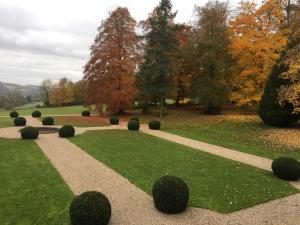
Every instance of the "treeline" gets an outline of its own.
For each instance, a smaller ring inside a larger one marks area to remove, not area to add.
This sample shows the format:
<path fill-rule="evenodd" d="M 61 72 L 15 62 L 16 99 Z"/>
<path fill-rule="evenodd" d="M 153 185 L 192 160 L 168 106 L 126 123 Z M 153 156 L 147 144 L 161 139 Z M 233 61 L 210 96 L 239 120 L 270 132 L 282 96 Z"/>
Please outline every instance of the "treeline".
<path fill-rule="evenodd" d="M 196 7 L 195 19 L 192 25 L 175 23 L 176 13 L 172 9 L 171 0 L 161 0 L 159 4 L 149 15 L 148 19 L 137 23 L 131 15 L 127 8 L 118 8 L 110 13 L 109 17 L 101 23 L 98 29 L 98 33 L 91 48 L 90 58 L 84 69 L 85 91 L 85 104 L 90 105 L 96 105 L 99 112 L 105 105 L 112 114 L 119 113 L 131 108 L 135 100 L 145 111 L 154 106 L 158 108 L 162 117 L 164 113 L 164 107 L 166 99 L 173 98 L 178 106 L 184 99 L 192 99 L 201 105 L 205 113 L 212 114 L 220 113 L 223 104 L 232 103 L 239 106 L 258 107 L 265 85 L 274 65 L 292 41 L 299 40 L 299 1 L 293 4 L 288 0 L 267 0 L 258 6 L 254 1 L 242 1 L 235 10 L 229 11 L 228 3 L 216 1 L 209 1 L 204 7 Z M 283 104 L 287 104 L 291 107 L 293 112 L 299 112 L 299 71 L 300 65 L 299 54 L 290 53 L 290 58 L 284 62 L 292 65 L 286 74 L 294 74 L 284 88 L 280 86 L 280 93 L 277 99 Z M 294 44 L 293 50 L 300 46 Z"/>
<path fill-rule="evenodd" d="M 0 109 L 3 108 L 8 109 L 12 109 L 15 107 L 23 105 L 27 103 L 30 103 L 32 97 L 30 96 L 25 97 L 21 91 L 16 89 L 15 90 L 9 91 L 10 92 L 6 95 L 0 95 Z"/>
<path fill-rule="evenodd" d="M 75 82 L 70 81 L 66 78 L 62 78 L 56 83 L 49 79 L 45 80 L 41 83 L 41 99 L 43 102 L 45 107 L 46 106 L 64 106 L 79 105 L 84 104 L 84 89 L 85 83 L 83 80 Z"/>

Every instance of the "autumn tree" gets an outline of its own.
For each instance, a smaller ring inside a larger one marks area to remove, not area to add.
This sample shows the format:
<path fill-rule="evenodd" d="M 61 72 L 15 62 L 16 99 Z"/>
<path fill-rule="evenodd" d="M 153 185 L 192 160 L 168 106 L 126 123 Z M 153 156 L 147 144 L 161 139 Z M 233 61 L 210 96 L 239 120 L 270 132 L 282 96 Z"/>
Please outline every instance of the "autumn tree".
<path fill-rule="evenodd" d="M 160 117 L 163 116 L 165 100 L 166 96 L 172 92 L 174 86 L 173 77 L 174 73 L 173 66 L 173 62 L 175 55 L 177 44 L 175 33 L 174 19 L 177 14 L 172 12 L 172 5 L 170 0 L 161 0 L 158 6 L 154 10 L 146 22 L 143 38 L 144 38 L 144 60 L 140 67 L 138 75 L 139 79 L 139 86 L 141 99 L 147 104 L 151 102 L 160 103 Z"/>
<path fill-rule="evenodd" d="M 266 84 L 265 90 L 260 103 L 259 114 L 262 120 L 266 123 L 273 126 L 287 126 L 294 123 L 300 119 L 300 9 L 299 4 L 293 9 L 295 10 L 289 21 L 290 25 L 289 42 L 287 47 L 274 67 Z"/>
<path fill-rule="evenodd" d="M 227 3 L 215 1 L 210 1 L 203 7 L 196 7 L 198 19 L 196 23 L 195 32 L 192 39 L 192 50 L 193 62 L 191 88 L 191 92 L 193 96 L 199 99 L 199 103 L 204 107 L 204 112 L 208 114 L 220 114 L 221 106 L 228 101 L 230 90 L 228 83 L 230 73 L 230 69 L 232 61 L 228 49 L 230 41 L 229 30 L 227 23 L 228 19 L 228 7 Z"/>
<path fill-rule="evenodd" d="M 285 106 L 287 104 L 291 104 L 293 107 L 293 113 L 300 115 L 300 0 L 297 5 L 292 5 L 290 10 L 293 10 L 290 21 L 289 25 L 289 44 L 283 58 L 283 63 L 287 69 L 284 73 L 282 73 L 280 77 L 285 80 L 285 84 L 280 87 L 279 94 L 279 102 L 281 106 Z"/>
<path fill-rule="evenodd" d="M 191 77 L 191 69 L 190 65 L 192 60 L 189 53 L 190 51 L 189 46 L 192 35 L 192 27 L 189 26 L 185 24 L 178 24 L 176 29 L 176 33 L 175 33 L 178 44 L 177 51 L 175 57 L 173 68 L 174 69 L 174 73 L 173 80 L 175 89 L 174 90 L 175 94 L 174 92 L 176 106 L 180 106 L 180 102 L 183 98 L 188 97 L 189 92 L 189 88 Z"/>
<path fill-rule="evenodd" d="M 138 36 L 135 31 L 136 27 L 136 22 L 131 16 L 127 8 L 122 8 L 120 7 L 110 13 L 109 18 L 102 22 L 101 26 L 98 29 L 98 33 L 95 39 L 94 43 L 91 47 L 90 59 L 85 67 L 84 74 L 84 78 L 86 82 L 85 94 L 86 98 L 86 104 L 91 105 L 95 104 L 100 112 L 105 104 L 108 107 L 109 112 L 113 114 L 124 112 L 125 109 L 131 108 L 135 97 L 137 94 L 137 90 L 135 86 L 135 71 L 140 58 L 140 49 Z"/>
<path fill-rule="evenodd" d="M 257 105 L 263 92 L 265 83 L 271 71 L 274 64 L 280 55 L 280 53 L 287 44 L 287 40 L 285 30 L 281 28 L 285 19 L 286 0 L 267 0 L 258 8 L 254 1 L 242 1 L 239 6 L 238 13 L 234 20 L 230 22 L 231 28 L 234 35 L 231 41 L 231 53 L 234 57 L 237 63 L 234 69 L 234 78 L 232 83 L 233 89 L 231 99 L 239 105 L 253 106 Z"/>
<path fill-rule="evenodd" d="M 74 83 L 66 78 L 62 78 L 58 83 L 54 85 L 50 92 L 49 97 L 50 106 L 51 105 L 59 106 L 66 105 L 71 105 L 74 101 L 74 97 L 73 99 L 74 94 L 73 89 L 74 91 Z"/>

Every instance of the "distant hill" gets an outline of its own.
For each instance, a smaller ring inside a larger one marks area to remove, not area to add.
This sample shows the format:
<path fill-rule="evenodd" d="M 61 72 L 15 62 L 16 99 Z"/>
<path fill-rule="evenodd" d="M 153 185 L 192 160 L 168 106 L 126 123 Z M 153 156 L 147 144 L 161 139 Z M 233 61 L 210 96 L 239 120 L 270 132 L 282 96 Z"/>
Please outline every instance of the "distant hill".
<path fill-rule="evenodd" d="M 24 86 L 16 84 L 10 83 L 8 83 L 0 82 L 0 95 L 2 95 L 7 96 L 12 90 L 16 90 L 16 89 L 22 92 L 24 96 L 28 96 L 29 95 L 34 96 L 39 95 L 40 90 L 40 86 L 34 85 L 26 85 Z"/>

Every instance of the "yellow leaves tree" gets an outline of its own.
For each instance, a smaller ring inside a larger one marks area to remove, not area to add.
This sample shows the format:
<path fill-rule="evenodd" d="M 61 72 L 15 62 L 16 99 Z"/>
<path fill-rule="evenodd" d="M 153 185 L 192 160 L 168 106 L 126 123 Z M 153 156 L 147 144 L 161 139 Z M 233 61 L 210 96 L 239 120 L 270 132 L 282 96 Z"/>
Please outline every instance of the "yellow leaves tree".
<path fill-rule="evenodd" d="M 293 113 L 300 115 L 300 0 L 297 5 L 293 5 L 293 13 L 291 17 L 289 29 L 289 44 L 285 52 L 284 57 L 282 63 L 285 68 L 287 68 L 285 72 L 282 73 L 280 77 L 285 81 L 285 84 L 280 87 L 278 96 L 280 105 L 283 106 L 287 104 L 291 104 L 293 108 Z"/>
<path fill-rule="evenodd" d="M 64 105 L 68 105 L 74 102 L 74 83 L 66 78 L 62 78 L 57 84 L 56 83 L 52 89 L 51 89 L 49 97 L 50 105 L 60 106 Z"/>
<path fill-rule="evenodd" d="M 256 4 L 252 1 L 241 1 L 239 8 L 238 13 L 235 19 L 230 22 L 232 37 L 230 50 L 237 63 L 234 68 L 234 73 L 232 83 L 233 93 L 232 91 L 231 99 L 239 105 L 257 105 L 263 92 L 265 82 L 269 75 L 274 64 L 279 57 L 281 52 L 287 44 L 287 40 L 284 29 L 282 29 L 282 25 L 285 18 L 285 1 L 279 0 L 267 0 L 258 8 Z"/>

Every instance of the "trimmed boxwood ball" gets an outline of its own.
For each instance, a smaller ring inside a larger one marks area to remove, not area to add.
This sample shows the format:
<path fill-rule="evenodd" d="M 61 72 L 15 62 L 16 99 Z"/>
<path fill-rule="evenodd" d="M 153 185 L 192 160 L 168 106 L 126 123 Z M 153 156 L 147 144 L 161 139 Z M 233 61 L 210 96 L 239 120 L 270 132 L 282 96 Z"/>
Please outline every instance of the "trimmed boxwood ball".
<path fill-rule="evenodd" d="M 42 120 L 42 124 L 45 125 L 53 125 L 54 123 L 54 119 L 51 117 L 46 117 Z"/>
<path fill-rule="evenodd" d="M 73 137 L 75 134 L 75 130 L 73 126 L 71 125 L 65 125 L 59 129 L 59 137 L 65 138 L 69 137 Z"/>
<path fill-rule="evenodd" d="M 32 117 L 41 117 L 41 115 L 42 115 L 40 111 L 35 111 L 33 112 L 32 113 Z"/>
<path fill-rule="evenodd" d="M 26 124 L 26 119 L 23 117 L 18 117 L 14 119 L 14 122 L 15 126 L 25 126 Z"/>
<path fill-rule="evenodd" d="M 17 118 L 19 116 L 18 112 L 14 111 L 10 113 L 10 118 Z"/>
<path fill-rule="evenodd" d="M 149 124 L 148 123 L 150 129 L 155 130 L 160 130 L 161 125 L 160 121 L 154 120 L 155 121 L 150 121 Z"/>
<path fill-rule="evenodd" d="M 21 130 L 21 135 L 22 139 L 37 139 L 39 135 L 39 131 L 36 128 L 32 127 L 28 126 L 30 127 L 26 127 L 22 129 Z"/>
<path fill-rule="evenodd" d="M 300 177 L 300 161 L 299 163 L 296 159 L 289 157 L 280 157 L 275 159 L 274 159 L 272 163 L 272 170 L 274 174 L 275 175 L 280 178 L 285 180 L 294 181 L 298 180 Z"/>
<path fill-rule="evenodd" d="M 87 117 L 91 116 L 90 115 L 90 111 L 86 110 L 82 112 L 82 116 Z"/>
<path fill-rule="evenodd" d="M 186 183 L 181 179 L 177 177 L 168 175 L 162 177 L 158 180 L 157 180 L 153 186 L 152 192 L 153 196 L 154 204 L 157 210 L 162 211 L 160 212 L 166 213 L 173 214 L 182 212 L 186 210 L 189 199 L 189 189 Z"/>
<path fill-rule="evenodd" d="M 114 125 L 118 125 L 119 123 L 119 118 L 116 116 L 114 116 L 110 118 L 110 124 Z"/>
<path fill-rule="evenodd" d="M 131 120 L 129 121 L 135 120 L 133 121 L 138 121 L 139 123 L 139 118 L 137 117 L 133 117 L 129 119 Z"/>
<path fill-rule="evenodd" d="M 71 204 L 69 209 L 71 225 L 106 225 L 109 223 L 111 216 L 111 205 L 107 197 L 103 194 L 95 191 L 86 192 L 74 198 Z"/>
<path fill-rule="evenodd" d="M 128 129 L 134 131 L 135 131 L 139 130 L 140 126 L 139 121 L 134 120 L 130 120 L 132 121 L 129 121 L 128 125 Z"/>

